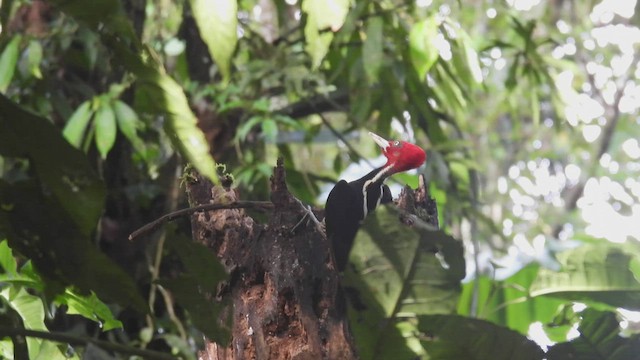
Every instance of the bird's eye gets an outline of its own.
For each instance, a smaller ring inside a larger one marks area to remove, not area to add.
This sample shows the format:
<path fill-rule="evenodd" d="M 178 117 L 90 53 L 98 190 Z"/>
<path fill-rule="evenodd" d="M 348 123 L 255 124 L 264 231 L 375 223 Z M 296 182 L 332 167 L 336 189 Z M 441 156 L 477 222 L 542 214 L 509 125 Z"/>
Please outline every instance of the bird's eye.
<path fill-rule="evenodd" d="M 398 146 L 400 145 L 400 142 L 396 140 L 396 141 L 393 142 L 393 146 L 397 147 Z"/>

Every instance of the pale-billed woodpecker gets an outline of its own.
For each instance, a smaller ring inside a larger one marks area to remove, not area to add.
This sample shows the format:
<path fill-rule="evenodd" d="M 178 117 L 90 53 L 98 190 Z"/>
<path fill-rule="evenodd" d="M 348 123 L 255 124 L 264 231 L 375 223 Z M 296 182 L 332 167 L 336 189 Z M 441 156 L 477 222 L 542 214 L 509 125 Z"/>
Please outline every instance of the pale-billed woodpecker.
<path fill-rule="evenodd" d="M 385 165 L 373 170 L 360 179 L 350 182 L 343 180 L 339 181 L 331 191 L 328 197 L 325 207 L 325 223 L 327 236 L 332 244 L 337 269 L 342 272 L 346 267 L 351 249 L 358 230 L 363 220 L 379 205 L 393 201 L 388 185 L 384 184 L 385 179 L 393 174 L 417 168 L 425 162 L 426 155 L 423 149 L 416 145 L 403 141 L 389 141 L 369 131 L 369 134 L 380 147 L 387 160 Z"/>

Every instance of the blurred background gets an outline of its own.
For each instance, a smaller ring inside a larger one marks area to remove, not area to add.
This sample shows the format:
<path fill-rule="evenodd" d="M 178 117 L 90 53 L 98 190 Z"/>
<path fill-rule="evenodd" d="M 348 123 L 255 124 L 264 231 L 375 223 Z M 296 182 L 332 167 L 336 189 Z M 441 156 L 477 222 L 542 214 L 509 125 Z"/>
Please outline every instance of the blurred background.
<path fill-rule="evenodd" d="M 206 284 L 222 274 L 203 274 L 185 264 L 191 259 L 174 242 L 191 236 L 186 219 L 132 243 L 126 238 L 134 230 L 164 214 L 188 206 L 180 182 L 186 162 L 213 180 L 227 171 L 244 200 L 269 200 L 269 178 L 277 158 L 284 157 L 290 191 L 304 202 L 321 208 L 329 191 L 339 179 L 354 180 L 385 162 L 367 131 L 418 144 L 427 151 L 427 164 L 415 171 L 393 176 L 388 182 L 396 197 L 403 185 L 417 186 L 417 174 L 424 174 L 438 206 L 441 230 L 464 247 L 464 257 L 455 261 L 464 271 L 447 284 L 434 283 L 432 273 L 412 273 L 417 259 L 403 263 L 407 271 L 386 275 L 368 262 L 386 261 L 391 251 L 366 231 L 352 255 L 356 268 L 347 277 L 372 291 L 364 302 L 381 305 L 380 319 L 399 320 L 371 332 L 353 326 L 364 359 L 381 358 L 402 346 L 407 357 L 454 358 L 455 337 L 438 334 L 441 344 L 435 347 L 419 320 L 422 315 L 455 314 L 514 331 L 504 336 L 527 336 L 557 359 L 583 351 L 589 342 L 613 358 L 615 349 L 638 349 L 640 310 L 640 83 L 640 18 L 635 0 L 508 0 L 504 1 L 300 0 L 111 0 L 81 1 L 2 0 L 0 10 L 0 142 L 1 226 L 3 279 L 1 283 L 5 322 L 21 321 L 25 329 L 60 332 L 193 357 L 204 333 L 214 338 L 218 328 L 203 329 L 194 300 L 199 294 L 167 281 L 187 272 Z M 77 356 L 81 350 L 30 343 L 29 355 L 51 350 L 50 356 Z M 0 342 L 5 358 L 15 356 L 10 337 Z M 445 254 L 438 271 L 448 274 L 451 259 Z M 420 281 L 443 292 L 412 290 Z M 24 308 L 24 302 L 37 305 L 35 319 Z M 154 309 L 145 317 L 130 306 Z M 387 339 L 389 326 L 402 335 Z M 597 330 L 608 335 L 597 339 Z"/>

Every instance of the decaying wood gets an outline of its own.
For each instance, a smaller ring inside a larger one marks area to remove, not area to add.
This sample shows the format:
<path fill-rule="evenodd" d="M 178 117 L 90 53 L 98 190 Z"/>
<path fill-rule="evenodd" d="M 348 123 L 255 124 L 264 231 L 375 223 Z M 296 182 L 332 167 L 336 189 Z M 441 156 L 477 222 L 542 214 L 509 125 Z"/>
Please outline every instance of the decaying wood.
<path fill-rule="evenodd" d="M 271 200 L 275 206 L 267 225 L 258 224 L 242 209 L 228 209 L 192 214 L 193 238 L 214 251 L 231 275 L 230 294 L 233 306 L 233 323 L 231 345 L 208 342 L 199 355 L 199 359 L 357 359 L 352 338 L 348 329 L 345 306 L 339 287 L 339 275 L 334 267 L 327 240 L 314 223 L 304 217 L 308 215 L 298 200 L 289 193 L 286 185 L 284 168 L 280 160 L 271 179 Z M 192 206 L 214 203 L 226 204 L 238 201 L 240 196 L 235 190 L 215 186 L 195 174 L 187 184 L 188 195 Z"/>
<path fill-rule="evenodd" d="M 424 175 L 420 175 L 418 188 L 414 190 L 408 187 L 408 186 L 403 189 L 398 199 L 395 201 L 397 208 L 403 211 L 403 212 L 399 220 L 406 225 L 412 226 L 412 217 L 419 219 L 434 229 L 439 229 L 439 224 L 437 206 L 436 202 L 430 195 Z"/>

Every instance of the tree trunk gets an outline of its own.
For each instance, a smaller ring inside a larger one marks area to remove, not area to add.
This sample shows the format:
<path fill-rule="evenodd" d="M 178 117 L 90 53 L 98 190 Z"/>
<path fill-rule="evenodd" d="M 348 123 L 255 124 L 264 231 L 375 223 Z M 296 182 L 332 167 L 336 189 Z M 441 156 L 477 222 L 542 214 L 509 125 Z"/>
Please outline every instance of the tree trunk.
<path fill-rule="evenodd" d="M 335 268 L 330 251 L 331 247 L 323 231 L 312 221 L 300 202 L 289 193 L 285 181 L 285 172 L 280 159 L 271 179 L 271 198 L 274 208 L 266 225 L 259 224 L 242 209 L 230 209 L 193 214 L 192 219 L 193 238 L 212 249 L 231 275 L 227 293 L 231 295 L 233 322 L 230 346 L 207 341 L 204 351 L 199 352 L 199 359 L 357 359 L 353 340 L 349 330 L 344 299 L 340 287 L 340 276 Z M 239 200 L 237 192 L 228 188 L 216 187 L 196 174 L 186 185 L 191 206 L 213 203 L 231 203 Z"/>

